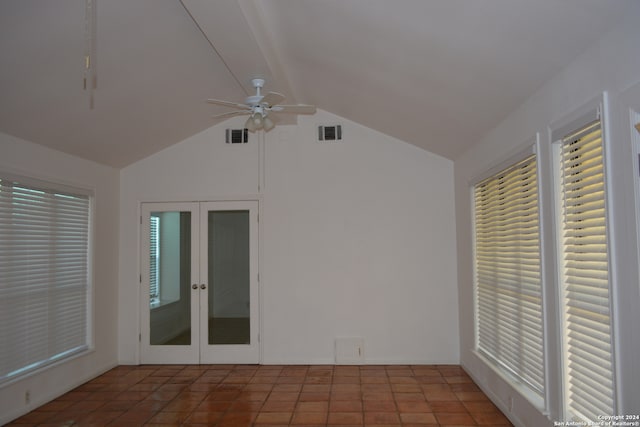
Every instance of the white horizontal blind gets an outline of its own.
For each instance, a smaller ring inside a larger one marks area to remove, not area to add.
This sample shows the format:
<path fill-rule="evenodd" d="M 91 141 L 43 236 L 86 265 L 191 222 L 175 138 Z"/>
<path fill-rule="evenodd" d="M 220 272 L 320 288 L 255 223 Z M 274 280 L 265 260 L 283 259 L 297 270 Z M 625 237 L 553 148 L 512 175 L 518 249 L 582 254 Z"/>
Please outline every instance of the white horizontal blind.
<path fill-rule="evenodd" d="M 562 140 L 561 169 L 562 220 L 562 276 L 565 330 L 566 403 L 570 415 L 583 420 L 598 421 L 597 416 L 614 414 L 613 373 L 609 291 L 609 273 L 605 205 L 605 193 L 601 121 L 596 121 Z"/>
<path fill-rule="evenodd" d="M 159 302 L 159 237 L 160 227 L 159 229 L 160 218 L 156 216 L 150 216 L 150 273 L 150 303 Z"/>
<path fill-rule="evenodd" d="M 87 325 L 89 215 L 89 197 L 29 185 L 0 177 L 0 382 L 8 381 L 19 375 L 88 348 Z"/>
<path fill-rule="evenodd" d="M 477 342 L 478 350 L 501 368 L 516 377 L 535 393 L 542 397 L 544 389 L 542 308 L 538 206 L 537 165 L 535 155 L 531 155 L 520 162 L 481 182 L 475 186 L 475 231 Z"/>

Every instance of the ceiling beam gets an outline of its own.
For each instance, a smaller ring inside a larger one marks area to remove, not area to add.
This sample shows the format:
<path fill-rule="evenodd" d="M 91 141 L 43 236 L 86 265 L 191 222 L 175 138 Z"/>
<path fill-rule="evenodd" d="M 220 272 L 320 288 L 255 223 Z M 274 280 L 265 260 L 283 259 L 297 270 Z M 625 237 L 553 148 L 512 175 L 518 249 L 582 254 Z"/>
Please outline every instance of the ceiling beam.
<path fill-rule="evenodd" d="M 184 7 L 217 54 L 225 64 L 232 75 L 247 95 L 254 94 L 254 89 L 250 80 L 257 77 L 267 80 L 266 89 L 282 92 L 291 97 L 290 90 L 267 31 L 262 22 L 261 8 L 252 1 L 223 1 L 197 0 L 180 0 Z"/>

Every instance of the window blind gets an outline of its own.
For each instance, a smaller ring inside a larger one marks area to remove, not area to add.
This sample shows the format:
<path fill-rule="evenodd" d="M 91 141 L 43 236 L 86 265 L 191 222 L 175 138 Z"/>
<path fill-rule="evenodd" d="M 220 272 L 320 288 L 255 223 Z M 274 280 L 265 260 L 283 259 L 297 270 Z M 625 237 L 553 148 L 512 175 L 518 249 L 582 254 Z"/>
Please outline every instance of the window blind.
<path fill-rule="evenodd" d="M 88 196 L 68 193 L 31 185 L 0 177 L 0 382 L 8 381 L 21 374 L 81 351 L 88 347 L 87 322 L 89 219 L 90 201 Z"/>
<path fill-rule="evenodd" d="M 542 396 L 544 388 L 542 309 L 538 205 L 537 168 L 535 155 L 531 155 L 518 163 L 479 183 L 474 187 L 475 211 L 476 305 L 477 323 L 477 350 L 519 380 L 537 395 Z"/>
<path fill-rule="evenodd" d="M 153 303 L 159 302 L 159 248 L 160 218 L 156 216 L 151 216 L 150 219 L 150 290 L 150 302 Z"/>
<path fill-rule="evenodd" d="M 613 372 L 609 284 L 609 273 L 605 205 L 605 191 L 601 123 L 597 120 L 562 140 L 560 181 L 562 198 L 562 276 L 565 330 L 565 369 L 566 373 L 565 396 L 570 415 L 584 420 L 597 421 L 597 415 L 614 414 Z"/>

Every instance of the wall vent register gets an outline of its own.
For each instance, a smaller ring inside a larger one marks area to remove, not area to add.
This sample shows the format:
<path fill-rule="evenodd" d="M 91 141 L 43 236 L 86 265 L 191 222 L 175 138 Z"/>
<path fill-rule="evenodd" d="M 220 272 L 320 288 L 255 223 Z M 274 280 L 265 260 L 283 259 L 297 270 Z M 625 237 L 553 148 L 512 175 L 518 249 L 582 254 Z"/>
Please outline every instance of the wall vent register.
<path fill-rule="evenodd" d="M 231 144 L 248 143 L 248 129 L 244 128 L 245 129 L 226 129 L 226 144 Z"/>
<path fill-rule="evenodd" d="M 318 141 L 332 142 L 342 140 L 342 129 L 341 125 L 334 125 L 330 126 L 318 126 Z"/>

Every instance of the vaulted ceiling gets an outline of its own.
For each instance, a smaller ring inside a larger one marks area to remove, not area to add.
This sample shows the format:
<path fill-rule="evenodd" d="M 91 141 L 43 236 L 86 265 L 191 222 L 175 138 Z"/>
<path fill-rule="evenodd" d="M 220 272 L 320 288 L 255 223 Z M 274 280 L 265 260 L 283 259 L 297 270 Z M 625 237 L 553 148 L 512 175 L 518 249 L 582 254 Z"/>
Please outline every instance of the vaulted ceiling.
<path fill-rule="evenodd" d="M 113 167 L 123 167 L 220 122 L 210 117 L 228 110 L 204 102 L 210 97 L 240 101 L 253 92 L 250 81 L 254 77 L 267 78 L 266 90 L 285 93 L 288 103 L 308 103 L 453 160 L 499 122 L 544 83 L 630 13 L 640 17 L 640 3 L 636 0 L 159 0 L 91 0 L 98 10 L 94 38 L 89 37 L 85 20 L 86 0 L 0 0 L 0 131 Z M 89 40 L 95 41 L 96 88 L 93 92 L 83 89 L 84 53 Z"/>

